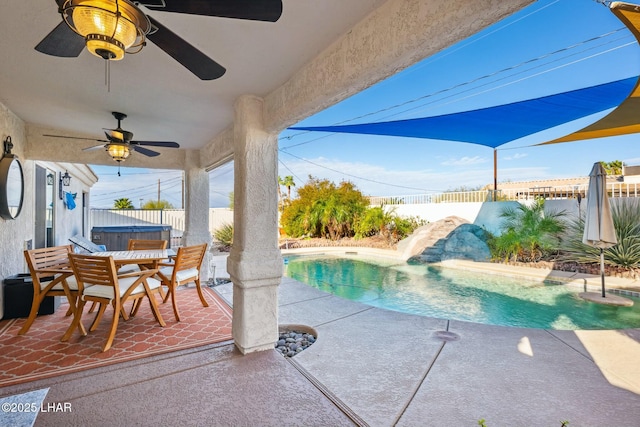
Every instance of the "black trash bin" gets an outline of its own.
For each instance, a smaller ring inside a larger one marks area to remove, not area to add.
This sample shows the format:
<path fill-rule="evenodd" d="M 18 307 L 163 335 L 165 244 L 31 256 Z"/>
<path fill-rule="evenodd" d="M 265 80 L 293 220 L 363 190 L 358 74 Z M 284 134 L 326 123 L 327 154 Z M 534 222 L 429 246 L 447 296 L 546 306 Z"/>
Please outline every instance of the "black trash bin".
<path fill-rule="evenodd" d="M 30 312 L 33 299 L 33 283 L 30 273 L 21 273 L 5 278 L 2 284 L 3 292 L 4 296 L 3 301 L 3 319 L 10 319 L 15 318 L 28 317 Z M 60 297 L 54 297 L 50 296 L 44 298 L 37 315 L 53 314 L 60 304 Z M 48 279 L 53 280 L 53 276 Z"/>

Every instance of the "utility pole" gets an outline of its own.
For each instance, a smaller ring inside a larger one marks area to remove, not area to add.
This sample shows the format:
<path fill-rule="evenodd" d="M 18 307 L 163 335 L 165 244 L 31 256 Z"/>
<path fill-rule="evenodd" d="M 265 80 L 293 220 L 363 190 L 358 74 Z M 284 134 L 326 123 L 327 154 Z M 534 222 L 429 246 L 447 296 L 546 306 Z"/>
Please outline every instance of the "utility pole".
<path fill-rule="evenodd" d="M 182 176 L 181 197 L 181 208 L 184 209 L 185 201 L 185 173 L 183 170 L 182 175 Z"/>
<path fill-rule="evenodd" d="M 160 202 L 160 198 L 161 190 L 160 183 L 160 179 L 158 179 L 158 184 L 157 197 L 158 205 Z"/>

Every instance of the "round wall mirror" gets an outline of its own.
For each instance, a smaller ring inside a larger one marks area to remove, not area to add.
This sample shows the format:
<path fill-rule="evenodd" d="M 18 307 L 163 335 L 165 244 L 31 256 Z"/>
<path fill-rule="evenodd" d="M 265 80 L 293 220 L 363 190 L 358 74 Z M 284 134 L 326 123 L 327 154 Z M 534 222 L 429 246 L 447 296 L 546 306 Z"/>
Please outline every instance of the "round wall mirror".
<path fill-rule="evenodd" d="M 17 157 L 13 155 L 6 155 L 0 161 L 0 217 L 7 219 L 15 219 L 20 213 L 23 204 L 24 188 L 24 177 L 22 167 Z"/>

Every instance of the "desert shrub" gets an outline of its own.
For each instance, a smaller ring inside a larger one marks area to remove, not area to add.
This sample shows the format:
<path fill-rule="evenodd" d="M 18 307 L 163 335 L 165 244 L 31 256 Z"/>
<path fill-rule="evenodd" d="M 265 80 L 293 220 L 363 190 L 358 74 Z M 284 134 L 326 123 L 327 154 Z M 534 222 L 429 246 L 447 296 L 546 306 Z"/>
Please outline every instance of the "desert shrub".
<path fill-rule="evenodd" d="M 536 261 L 548 256 L 552 252 L 558 250 L 561 236 L 566 227 L 563 218 L 566 212 L 544 212 L 544 199 L 537 199 L 530 206 L 519 204 L 516 208 L 508 207 L 500 215 L 503 219 L 501 226 L 502 233 L 497 236 L 491 236 L 487 242 L 493 258 L 506 261 L 521 261 L 525 262 Z"/>
<path fill-rule="evenodd" d="M 169 202 L 165 200 L 150 200 L 146 202 L 141 206 L 141 209 L 150 210 L 157 210 L 174 209 L 174 206 Z"/>
<path fill-rule="evenodd" d="M 214 239 L 220 243 L 225 246 L 231 246 L 233 242 L 233 224 L 225 223 L 219 228 L 214 231 L 213 235 Z"/>
<path fill-rule="evenodd" d="M 637 199 L 624 199 L 612 203 L 612 215 L 618 241 L 617 245 L 604 250 L 604 258 L 606 264 L 628 268 L 640 267 L 640 204 Z M 566 234 L 562 246 L 564 260 L 585 263 L 595 263 L 600 262 L 600 249 L 582 243 L 584 228 L 584 215 L 569 222 Z"/>

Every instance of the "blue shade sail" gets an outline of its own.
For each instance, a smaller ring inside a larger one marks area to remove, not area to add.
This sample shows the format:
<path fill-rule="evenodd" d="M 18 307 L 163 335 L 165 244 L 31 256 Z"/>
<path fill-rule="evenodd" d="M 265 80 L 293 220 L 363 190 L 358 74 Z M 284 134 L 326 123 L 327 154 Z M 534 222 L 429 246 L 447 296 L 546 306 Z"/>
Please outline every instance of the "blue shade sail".
<path fill-rule="evenodd" d="M 290 127 L 291 130 L 298 130 L 395 136 L 474 143 L 494 148 L 529 135 L 616 107 L 622 103 L 632 92 L 638 80 L 637 76 L 631 78 L 529 100 L 474 110 L 437 116 L 384 122 L 331 126 Z"/>

